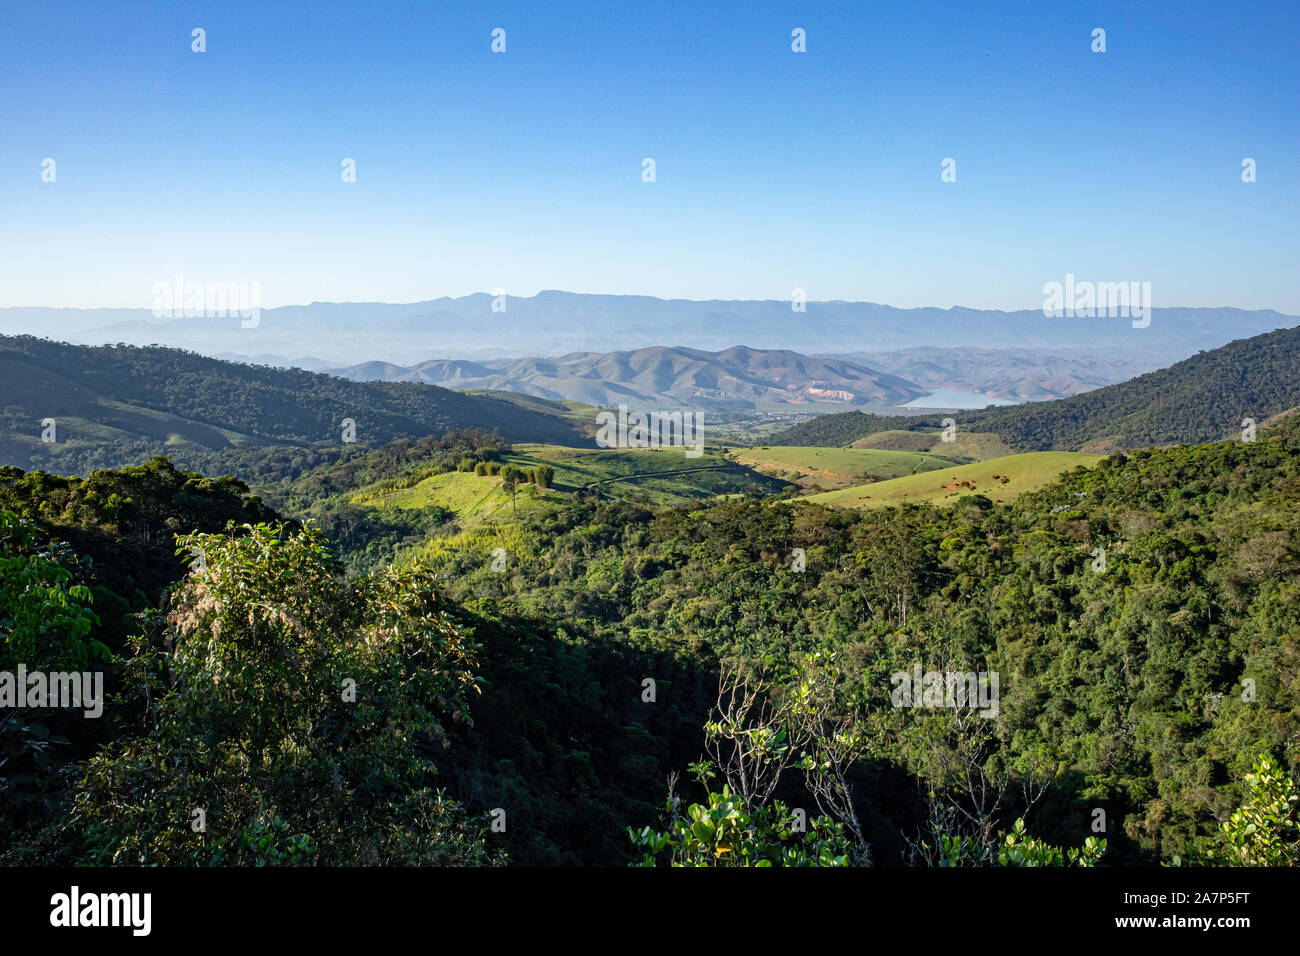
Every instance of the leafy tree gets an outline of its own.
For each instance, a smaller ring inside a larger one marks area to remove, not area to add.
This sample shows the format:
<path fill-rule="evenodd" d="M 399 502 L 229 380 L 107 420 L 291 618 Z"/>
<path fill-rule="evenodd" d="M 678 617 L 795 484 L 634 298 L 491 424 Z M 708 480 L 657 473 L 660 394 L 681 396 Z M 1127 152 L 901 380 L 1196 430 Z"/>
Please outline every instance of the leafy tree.
<path fill-rule="evenodd" d="M 629 826 L 628 833 L 634 845 L 644 850 L 639 866 L 655 866 L 658 859 L 665 856 L 672 866 L 707 867 L 730 866 L 809 866 L 848 867 L 850 846 L 839 825 L 824 815 L 807 821 L 806 830 L 791 809 L 778 800 L 750 810 L 725 784 L 720 792 L 709 792 L 706 803 L 688 805 L 683 816 L 678 799 L 670 795 L 666 810 L 672 820 L 667 830 L 659 833 L 647 827 L 639 832 Z"/>
<path fill-rule="evenodd" d="M 989 855 L 974 837 L 944 835 L 940 839 L 932 864 L 941 867 L 984 865 L 995 864 L 1002 867 L 1093 867 L 1106 852 L 1107 840 L 1090 835 L 1080 848 L 1061 848 L 1032 837 L 1026 831 L 1023 818 L 1018 818 L 1002 839 L 994 854 Z"/>
<path fill-rule="evenodd" d="M 1291 779 L 1267 753 L 1260 753 L 1253 762 L 1252 771 L 1244 777 L 1248 790 L 1246 799 L 1221 826 L 1219 832 L 1206 850 L 1204 862 L 1209 865 L 1234 866 L 1300 866 L 1300 819 L 1297 815 L 1300 793 Z"/>
<path fill-rule="evenodd" d="M 0 670 L 14 676 L 20 663 L 33 672 L 83 671 L 97 664 L 102 668 L 110 656 L 109 649 L 92 634 L 98 619 L 91 609 L 92 593 L 77 577 L 84 572 L 80 558 L 65 545 L 48 541 L 32 524 L 9 511 L 0 510 Z M 0 813 L 1 847 L 18 827 L 28 825 L 54 806 L 59 790 L 60 771 L 71 755 L 69 734 L 74 734 L 83 715 L 46 708 L 4 708 L 0 712 Z"/>
<path fill-rule="evenodd" d="M 94 599 L 88 587 L 76 580 L 74 569 L 80 570 L 81 559 L 66 546 L 45 540 L 32 523 L 8 511 L 0 510 L 0 638 L 3 642 L 0 669 L 9 670 L 21 662 L 33 670 L 83 669 L 93 661 L 107 661 L 110 649 L 91 635 L 98 620 L 91 608 Z"/>
<path fill-rule="evenodd" d="M 690 804 L 683 817 L 671 784 L 666 811 L 670 821 L 667 832 L 627 829 L 632 840 L 645 851 L 640 865 L 652 866 L 665 849 L 673 866 L 847 866 L 871 859 L 852 806 L 851 793 L 839 771 L 853 746 L 850 729 L 840 726 L 828 737 L 824 711 L 830 686 L 819 657 L 796 667 L 791 692 L 781 695 L 762 674 L 749 674 L 744 666 L 724 665 L 713 717 L 705 723 L 706 744 L 726 779 L 721 792 L 708 791 L 705 804 Z M 786 769 L 797 766 L 805 771 L 818 806 L 830 806 L 847 816 L 852 839 L 844 823 L 824 813 L 809 820 L 806 811 L 796 812 L 774 795 Z M 690 766 L 700 784 L 706 787 L 714 772 L 714 760 L 701 760 Z"/>
<path fill-rule="evenodd" d="M 466 692 L 475 688 L 473 642 L 452 622 L 433 589 L 432 573 L 412 568 L 346 580 L 318 529 L 259 524 L 234 535 L 193 534 L 178 537 L 177 544 L 195 562 L 166 615 L 166 642 L 139 639 L 129 668 L 137 693 L 151 701 L 142 735 L 118 743 L 88 762 L 55 852 L 59 858 L 82 863 L 179 864 L 462 864 L 495 862 L 483 828 L 434 789 L 438 777 L 432 755 L 448 740 L 444 720 L 466 717 Z"/>
<path fill-rule="evenodd" d="M 1022 817 L 1015 821 L 1010 832 L 1006 834 L 1002 845 L 998 850 L 997 857 L 998 865 L 1005 867 L 1056 867 L 1067 866 L 1092 867 L 1105 853 L 1107 842 L 1104 838 L 1088 836 L 1081 848 L 1060 848 L 1029 836 L 1025 829 L 1024 821 Z"/>
<path fill-rule="evenodd" d="M 502 486 L 506 492 L 510 494 L 512 503 L 512 514 L 517 513 L 516 508 L 516 494 L 518 485 L 523 478 L 523 474 L 521 470 L 515 466 L 511 465 L 506 465 L 501 470 Z"/>

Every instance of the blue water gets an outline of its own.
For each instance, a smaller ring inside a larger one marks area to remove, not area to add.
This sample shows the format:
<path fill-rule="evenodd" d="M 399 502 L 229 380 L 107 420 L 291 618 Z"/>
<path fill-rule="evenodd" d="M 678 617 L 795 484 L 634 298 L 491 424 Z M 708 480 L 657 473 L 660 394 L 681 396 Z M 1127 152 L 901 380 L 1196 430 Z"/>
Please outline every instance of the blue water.
<path fill-rule="evenodd" d="M 979 393 L 956 391 L 948 389 L 941 389 L 921 397 L 901 406 L 905 408 L 939 408 L 978 409 L 990 405 L 1014 405 L 1019 403 L 1012 400 L 990 397 Z"/>

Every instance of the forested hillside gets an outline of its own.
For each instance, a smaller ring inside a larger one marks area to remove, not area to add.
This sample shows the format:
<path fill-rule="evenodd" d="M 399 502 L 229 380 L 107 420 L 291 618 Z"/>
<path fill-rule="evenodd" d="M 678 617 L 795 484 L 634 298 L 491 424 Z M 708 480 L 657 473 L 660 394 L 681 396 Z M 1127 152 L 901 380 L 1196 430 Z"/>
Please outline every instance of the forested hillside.
<path fill-rule="evenodd" d="M 1020 451 L 1056 450 L 1109 452 L 1113 450 L 1216 441 L 1239 434 L 1247 417 L 1257 423 L 1300 405 L 1300 330 L 1300 326 L 1239 340 L 1212 351 L 1204 352 L 1164 369 L 1066 399 L 953 414 L 961 428 L 998 434 L 1007 444 Z M 813 419 L 771 437 L 772 444 L 842 445 L 886 429 L 930 429 L 939 427 L 940 415 L 891 418 L 850 412 Z"/>
<path fill-rule="evenodd" d="M 339 447 L 349 442 L 373 446 L 404 438 L 413 440 L 459 428 L 495 429 L 506 439 L 589 445 L 591 440 L 565 418 L 491 398 L 471 396 L 424 384 L 349 381 L 322 374 L 225 362 L 174 349 L 121 346 L 83 347 L 24 336 L 0 338 L 0 461 L 22 467 L 40 467 L 64 473 L 87 473 L 93 468 L 136 463 L 159 453 L 176 453 L 178 459 L 263 445 Z M 44 440 L 49 420 L 53 422 L 52 441 Z M 354 423 L 354 432 L 345 436 L 345 419 Z"/>
<path fill-rule="evenodd" d="M 1238 435 L 1246 418 L 1258 422 L 1300 405 L 1300 326 L 1234 342 L 1209 352 L 1204 352 L 1162 370 L 1061 401 L 985 410 L 971 415 L 972 428 L 999 433 L 1009 444 L 1022 450 L 1079 450 L 1091 445 L 1101 450 L 1209 442 Z"/>
<path fill-rule="evenodd" d="M 9 606 L 5 666 L 103 660 L 117 694 L 92 730 L 64 713 L 5 726 L 4 860 L 70 863 L 687 863 L 1085 865 L 1300 861 L 1291 792 L 1300 722 L 1300 419 L 1293 415 L 1260 432 L 1259 439 L 1115 455 L 1002 506 L 973 494 L 948 507 L 914 505 L 859 511 L 744 496 L 667 508 L 584 496 L 505 526 L 435 533 L 401 547 L 398 561 L 343 562 L 366 536 L 340 550 L 318 531 L 280 522 L 237 483 L 178 473 L 163 461 L 78 482 L 5 470 L 0 563 Z M 916 669 L 1000 674 L 996 712 L 897 705 L 895 679 Z M 666 790 L 708 813 L 708 827 L 682 829 Z M 760 783 L 745 791 L 725 755 L 734 744 Z M 1266 829 L 1233 829 L 1231 813 L 1247 803 Z M 181 824 L 194 806 L 208 808 L 204 834 Z M 142 608 L 161 579 L 174 584 L 153 612 Z M 787 824 L 795 808 L 809 808 L 806 834 Z"/>
<path fill-rule="evenodd" d="M 995 739 L 1007 786 L 1051 781 L 1030 819 L 1051 841 L 1081 843 L 1094 808 L 1107 812 L 1112 859 L 1133 862 L 1188 856 L 1243 794 L 1239 783 L 1258 747 L 1284 754 L 1300 702 L 1294 643 L 1300 623 L 1300 463 L 1295 444 L 1276 439 L 1117 456 L 1004 507 L 977 500 L 953 509 L 911 507 L 866 513 L 830 511 L 804 504 L 778 509 L 752 500 L 657 514 L 610 508 L 574 512 L 561 526 L 526 528 L 504 584 L 510 601 L 545 627 L 596 642 L 627 640 L 689 659 L 766 661 L 772 666 L 818 652 L 837 654 L 845 670 L 844 707 L 859 708 L 874 742 L 854 774 L 878 862 L 905 859 L 905 842 L 929 813 L 909 774 L 960 801 L 961 785 L 932 760 L 941 721 L 918 720 L 890 707 L 889 674 L 948 661 L 1001 671 L 1003 698 Z M 486 558 L 436 546 L 422 556 L 454 571 L 449 591 L 477 607 L 502 607 L 475 595 L 495 580 Z M 805 571 L 790 568 L 795 548 L 804 549 Z M 1254 700 L 1242 700 L 1244 679 L 1254 680 Z"/>

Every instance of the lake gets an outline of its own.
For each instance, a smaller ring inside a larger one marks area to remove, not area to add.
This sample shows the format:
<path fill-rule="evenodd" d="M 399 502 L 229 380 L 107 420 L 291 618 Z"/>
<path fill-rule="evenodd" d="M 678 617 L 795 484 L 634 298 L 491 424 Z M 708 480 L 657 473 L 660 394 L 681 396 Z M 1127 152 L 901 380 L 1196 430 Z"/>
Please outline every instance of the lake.
<path fill-rule="evenodd" d="M 978 409 L 990 405 L 1014 405 L 1019 403 L 1013 400 L 990 397 L 981 393 L 941 389 L 900 406 L 906 408 L 937 408 Z"/>

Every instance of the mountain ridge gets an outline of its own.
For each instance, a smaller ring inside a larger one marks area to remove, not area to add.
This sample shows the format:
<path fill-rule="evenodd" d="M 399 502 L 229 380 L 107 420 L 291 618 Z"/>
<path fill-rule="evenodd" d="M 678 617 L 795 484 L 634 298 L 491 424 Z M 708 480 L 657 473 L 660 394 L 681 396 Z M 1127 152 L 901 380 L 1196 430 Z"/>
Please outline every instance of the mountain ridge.
<path fill-rule="evenodd" d="M 642 348 L 670 341 L 686 347 L 718 352 L 741 340 L 759 349 L 789 348 L 804 354 L 839 354 L 930 345 L 939 347 L 1118 348 L 1152 354 L 1163 365 L 1238 338 L 1297 323 L 1300 319 L 1270 310 L 1183 307 L 1155 308 L 1149 327 L 1136 329 L 1124 318 L 1046 318 L 1040 310 L 983 310 L 960 306 L 903 309 L 878 303 L 841 300 L 809 301 L 799 313 L 788 300 L 667 299 L 545 290 L 532 297 L 507 297 L 499 302 L 487 292 L 408 303 L 314 303 L 262 309 L 257 327 L 243 328 L 240 318 L 184 317 L 160 321 L 147 309 L 86 310 L 31 307 L 0 307 L 0 334 L 38 332 L 80 344 L 160 344 L 213 355 L 219 353 L 301 355 L 307 342 L 314 355 L 341 367 L 359 356 L 400 364 L 417 354 L 473 359 Z"/>
<path fill-rule="evenodd" d="M 557 356 L 478 361 L 436 358 L 407 367 L 374 361 L 327 371 L 350 380 L 420 381 L 454 388 L 507 390 L 554 400 L 566 400 L 608 406 L 631 402 L 694 407 L 756 407 L 766 404 L 794 405 L 825 402 L 861 405 L 900 405 L 923 396 L 929 391 L 901 378 L 843 359 L 810 357 L 789 349 L 764 350 L 738 345 L 716 352 L 677 346 L 659 346 L 610 352 L 576 351 Z"/>
<path fill-rule="evenodd" d="M 425 384 L 350 381 L 320 373 L 232 363 L 170 348 L 125 346 L 81 346 L 35 338 L 0 336 L 0 453 L 0 463 L 26 468 L 51 466 L 70 454 L 87 454 L 86 462 L 127 462 L 180 449 L 226 450 L 245 445 L 326 445 L 344 442 L 344 419 L 353 420 L 358 444 L 373 445 L 467 428 L 497 429 L 506 440 L 552 441 L 590 447 L 590 439 L 570 420 L 495 398 L 469 395 Z M 53 442 L 42 441 L 49 420 L 54 421 Z"/>

